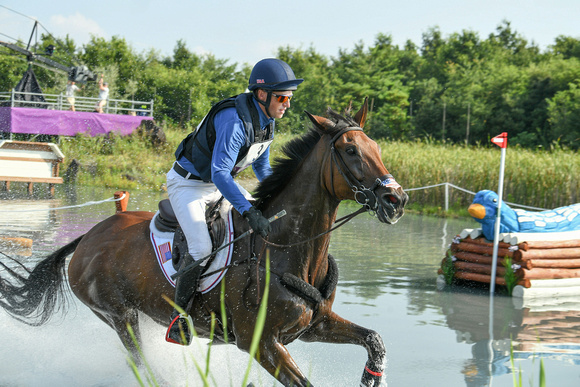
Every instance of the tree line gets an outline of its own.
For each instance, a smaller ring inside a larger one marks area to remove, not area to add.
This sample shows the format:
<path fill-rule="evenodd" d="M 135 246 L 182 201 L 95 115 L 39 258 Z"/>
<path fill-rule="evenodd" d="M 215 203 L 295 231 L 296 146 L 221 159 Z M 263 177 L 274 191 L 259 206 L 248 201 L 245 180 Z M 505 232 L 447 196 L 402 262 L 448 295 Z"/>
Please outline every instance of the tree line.
<path fill-rule="evenodd" d="M 368 132 L 372 137 L 401 140 L 425 139 L 442 142 L 489 145 L 489 138 L 508 131 L 510 144 L 530 148 L 550 149 L 556 146 L 577 150 L 580 144 L 580 39 L 559 35 L 553 44 L 543 51 L 513 30 L 508 21 L 504 21 L 485 39 L 476 32 L 467 29 L 444 37 L 438 27 L 433 27 L 424 32 L 420 46 L 408 40 L 402 48 L 394 44 L 391 35 L 379 33 L 370 47 L 360 43 L 349 49 L 340 49 L 336 56 L 321 55 L 315 48 L 278 47 L 276 56 L 288 62 L 298 76 L 305 79 L 292 101 L 292 107 L 278 124 L 279 131 L 303 132 L 308 124 L 303 110 L 322 115 L 328 107 L 341 111 L 351 104 L 356 108 L 368 97 L 371 111 L 367 123 Z M 111 98 L 154 101 L 155 119 L 191 129 L 202 119 L 212 104 L 223 98 L 244 92 L 251 69 L 251 64 L 237 64 L 211 55 L 198 55 L 190 50 L 182 39 L 176 42 L 172 55 L 164 56 L 152 49 L 138 54 L 123 37 L 114 36 L 109 40 L 93 36 L 87 44 L 78 47 L 69 36 L 60 39 L 42 34 L 40 47 L 56 46 L 52 59 L 64 63 L 82 63 L 95 73 L 104 74 L 111 90 Z M 0 91 L 8 91 L 16 85 L 27 68 L 27 63 L 0 46 L 0 73 Z M 34 70 L 45 93 L 58 94 L 64 91 L 67 77 L 35 65 Z M 90 83 L 80 90 L 79 95 L 94 96 L 98 94 L 96 84 Z"/>

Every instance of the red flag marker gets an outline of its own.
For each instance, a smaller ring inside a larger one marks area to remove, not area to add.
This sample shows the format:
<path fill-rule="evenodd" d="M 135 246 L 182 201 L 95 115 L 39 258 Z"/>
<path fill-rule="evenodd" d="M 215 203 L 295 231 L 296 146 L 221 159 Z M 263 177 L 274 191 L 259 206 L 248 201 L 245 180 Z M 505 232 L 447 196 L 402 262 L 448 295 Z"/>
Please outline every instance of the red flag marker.
<path fill-rule="evenodd" d="M 495 137 L 492 138 L 491 141 L 493 143 L 501 148 L 507 148 L 507 132 L 504 132 L 499 135 Z"/>

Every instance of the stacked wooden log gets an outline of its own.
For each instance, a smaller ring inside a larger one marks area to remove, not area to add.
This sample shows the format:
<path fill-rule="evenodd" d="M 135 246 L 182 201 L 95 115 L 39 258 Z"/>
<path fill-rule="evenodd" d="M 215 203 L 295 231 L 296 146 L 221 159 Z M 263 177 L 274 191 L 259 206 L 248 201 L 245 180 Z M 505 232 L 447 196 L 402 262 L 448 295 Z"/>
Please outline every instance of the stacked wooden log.
<path fill-rule="evenodd" d="M 546 280 L 580 278 L 580 232 L 569 232 L 557 238 L 553 235 L 547 236 L 542 240 L 542 234 L 531 237 L 527 233 L 525 236 L 512 234 L 500 235 L 502 241 L 498 245 L 498 258 L 496 274 L 496 285 L 507 285 L 504 278 L 506 271 L 504 261 L 508 256 L 511 260 L 513 269 L 519 285 L 525 288 L 533 288 L 535 280 Z M 454 277 L 463 280 L 489 284 L 491 279 L 493 248 L 493 242 L 487 240 L 475 230 L 465 230 L 455 238 L 442 263 L 442 268 L 438 272 L 442 274 L 446 258 L 452 257 Z M 545 284 L 539 284 L 535 287 L 545 287 Z M 523 240 L 527 237 L 534 240 Z M 577 293 L 580 294 L 580 286 Z"/>

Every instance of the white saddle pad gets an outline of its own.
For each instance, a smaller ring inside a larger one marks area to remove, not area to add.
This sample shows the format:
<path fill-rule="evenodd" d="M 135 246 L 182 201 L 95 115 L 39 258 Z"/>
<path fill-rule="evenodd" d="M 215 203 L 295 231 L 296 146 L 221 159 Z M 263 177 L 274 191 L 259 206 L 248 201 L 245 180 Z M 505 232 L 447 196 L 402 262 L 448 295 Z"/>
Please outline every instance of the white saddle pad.
<path fill-rule="evenodd" d="M 173 267 L 172 260 L 172 246 L 174 233 L 160 232 L 155 226 L 155 218 L 159 215 L 158 211 L 154 216 L 150 223 L 150 237 L 158 262 L 163 273 L 171 285 L 175 287 L 175 281 L 170 277 L 177 272 Z M 223 269 L 207 277 L 201 278 L 198 289 L 199 292 L 206 293 L 213 289 L 221 280 L 225 275 L 227 271 L 227 266 L 231 263 L 234 244 L 231 245 L 217 253 L 211 264 L 204 272 L 211 273 L 219 269 Z M 221 214 L 225 221 L 226 225 L 226 235 L 223 245 L 232 241 L 234 234 L 231 210 L 231 206 L 226 211 Z"/>

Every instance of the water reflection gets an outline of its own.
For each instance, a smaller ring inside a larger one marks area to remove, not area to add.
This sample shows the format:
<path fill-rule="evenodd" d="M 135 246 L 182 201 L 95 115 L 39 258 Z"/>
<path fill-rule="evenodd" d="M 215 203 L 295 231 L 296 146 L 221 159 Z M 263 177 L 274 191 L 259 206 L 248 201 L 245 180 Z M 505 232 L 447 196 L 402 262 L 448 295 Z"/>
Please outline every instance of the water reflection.
<path fill-rule="evenodd" d="M 580 301 L 560 299 L 558 304 L 548 304 L 546 300 L 525 302 L 507 297 L 494 297 L 492 305 L 486 289 L 454 289 L 438 290 L 436 283 L 437 270 L 453 237 L 463 229 L 476 227 L 471 219 L 444 219 L 406 214 L 396 225 L 385 225 L 364 213 L 333 232 L 330 247 L 339 267 L 339 281 L 335 309 L 338 314 L 358 324 L 378 330 L 388 348 L 387 384 L 393 386 L 419 385 L 474 386 L 513 386 L 513 371 L 510 362 L 510 343 L 513 343 L 516 369 L 524 373 L 524 383 L 538 372 L 540 355 L 544 360 L 548 385 L 575 386 L 580 384 Z M 34 243 L 27 256 L 13 251 L 2 250 L 30 264 L 87 231 L 99 221 L 113 214 L 116 208 L 111 202 L 85 207 L 57 210 L 57 208 L 113 197 L 113 190 L 83 189 L 72 193 L 57 190 L 57 198 L 53 200 L 32 200 L 25 198 L 0 199 L 0 235 L 31 238 Z M 291 353 L 316 386 L 357 386 L 366 356 L 359 347 L 296 342 L 290 346 Z M 119 343 L 113 332 L 81 306 L 78 313 L 84 323 L 71 321 L 71 325 L 82 330 L 87 321 L 94 321 L 102 345 L 109 346 L 101 352 L 119 351 Z M 128 210 L 155 210 L 164 193 L 140 192 L 132 192 Z M 20 353 L 21 343 L 2 335 L 3 349 L 0 354 L 6 361 Z M 10 374 L 11 368 L 2 369 L 0 381 L 19 380 L 19 375 Z M 55 381 L 70 372 L 67 365 L 55 365 Z M 1 315 L 2 321 L 13 327 L 9 336 L 13 337 L 21 325 Z M 340 207 L 340 216 L 355 211 L 357 207 L 347 204 Z M 111 375 L 95 374 L 93 386 L 106 380 Z M 42 385 L 42 372 L 33 380 L 27 385 Z M 53 345 L 71 346 L 66 336 Z M 333 375 L 329 378 L 327 364 L 333 365 Z M 53 359 L 47 354 L 46 364 L 53 366 Z M 103 355 L 104 370 L 111 366 Z M 39 209 L 45 211 L 19 212 L 24 209 Z M 155 350 L 165 350 L 163 343 L 159 343 Z M 123 378 L 132 379 L 128 369 Z M 260 372 L 261 380 L 271 380 Z M 231 357 L 239 356 L 233 347 Z M 26 333 L 37 332 L 31 328 Z"/>
<path fill-rule="evenodd" d="M 457 342 L 471 345 L 473 357 L 465 362 L 462 371 L 467 386 L 490 386 L 493 377 L 511 373 L 510 354 L 510 344 L 513 348 L 515 362 L 525 360 L 535 360 L 539 365 L 539 358 L 555 360 L 580 366 L 580 303 L 573 299 L 567 300 L 535 300 L 532 305 L 525 306 L 521 299 L 501 296 L 490 297 L 487 292 L 474 291 L 467 293 L 455 290 L 441 293 L 439 300 L 441 309 L 445 316 L 446 325 L 456 332 Z M 553 381 L 558 376 L 549 374 Z"/>
<path fill-rule="evenodd" d="M 339 267 L 341 284 L 352 289 L 357 296 L 372 299 L 386 291 L 385 286 L 395 289 L 406 289 L 412 291 L 435 291 L 434 274 L 449 245 L 448 235 L 456 234 L 455 230 L 465 228 L 466 220 L 442 219 L 413 215 L 406 215 L 395 225 L 384 224 L 364 213 L 353 219 L 346 225 L 333 232 L 329 250 L 336 259 Z M 341 207 L 340 216 L 355 210 L 354 206 L 345 205 Z M 421 297 L 416 301 L 429 303 L 429 298 Z"/>
<path fill-rule="evenodd" d="M 396 225 L 384 225 L 375 220 L 363 215 L 354 219 L 351 224 L 334 232 L 330 249 L 337 260 L 340 272 L 340 284 L 348 294 L 362 299 L 368 307 L 381 308 L 374 301 L 385 295 L 407 297 L 407 314 L 417 316 L 433 312 L 442 316 L 422 323 L 443 326 L 455 332 L 457 344 L 470 345 L 471 357 L 463 360 L 459 368 L 466 386 L 510 385 L 513 379 L 510 358 L 510 345 L 513 345 L 516 367 L 520 367 L 525 374 L 531 367 L 536 374 L 539 367 L 539 358 L 556 361 L 558 365 L 546 364 L 548 379 L 558 385 L 575 385 L 580 379 L 580 368 L 565 368 L 568 378 L 559 373 L 562 365 L 580 365 L 580 303 L 575 300 L 540 299 L 533 301 L 501 296 L 489 297 L 488 289 L 471 289 L 453 288 L 438 292 L 435 279 L 438 268 L 452 238 L 463 229 L 474 227 L 470 219 L 442 219 L 431 217 L 407 215 Z M 453 346 L 441 349 L 442 354 L 448 352 Z M 576 376 L 573 383 L 569 377 L 570 373 Z M 418 337 L 427 344 L 430 339 Z M 352 209 L 343 208 L 345 214 Z"/>

